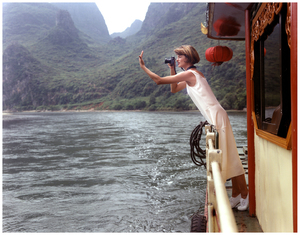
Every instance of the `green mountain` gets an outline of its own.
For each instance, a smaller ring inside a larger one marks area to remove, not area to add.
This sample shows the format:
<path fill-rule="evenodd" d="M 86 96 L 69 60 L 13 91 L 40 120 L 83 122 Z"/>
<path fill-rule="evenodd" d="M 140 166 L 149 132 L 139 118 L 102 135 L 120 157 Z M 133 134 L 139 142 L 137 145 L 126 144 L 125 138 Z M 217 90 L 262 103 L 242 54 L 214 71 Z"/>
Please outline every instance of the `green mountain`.
<path fill-rule="evenodd" d="M 125 38 L 132 35 L 136 34 L 141 29 L 142 25 L 143 22 L 140 20 L 135 20 L 131 25 L 131 26 L 126 28 L 126 30 L 120 33 L 115 33 L 111 34 L 111 37 L 114 38 L 118 37 Z"/>
<path fill-rule="evenodd" d="M 54 3 L 4 3 L 3 11 L 3 108 L 11 110 L 46 109 L 128 109 L 165 110 L 186 110 L 195 108 L 185 91 L 176 94 L 172 94 L 168 85 L 157 86 L 139 67 L 138 56 L 143 49 L 146 66 L 155 72 L 163 76 L 168 75 L 169 69 L 164 63 L 164 58 L 174 56 L 173 49 L 183 44 L 192 44 L 199 53 L 201 60 L 197 67 L 203 72 L 221 104 L 227 109 L 242 109 L 246 106 L 245 75 L 245 65 L 244 42 L 223 42 L 220 44 L 229 46 L 234 52 L 232 60 L 217 67 L 212 67 L 210 62 L 205 60 L 205 50 L 210 47 L 218 45 L 217 41 L 208 39 L 201 31 L 201 22 L 205 22 L 206 3 L 151 3 L 140 31 L 133 35 L 125 38 L 118 37 L 110 38 L 102 16 L 96 5 L 92 3 Z M 91 18 L 100 20 L 91 22 Z M 89 12 L 93 17 L 88 18 Z"/>
<path fill-rule="evenodd" d="M 96 4 L 97 3 L 53 3 L 51 4 L 60 9 L 67 10 L 70 14 L 73 20 L 75 25 L 80 31 L 89 36 L 97 43 L 106 43 L 111 40 L 105 21 L 103 17 Z"/>

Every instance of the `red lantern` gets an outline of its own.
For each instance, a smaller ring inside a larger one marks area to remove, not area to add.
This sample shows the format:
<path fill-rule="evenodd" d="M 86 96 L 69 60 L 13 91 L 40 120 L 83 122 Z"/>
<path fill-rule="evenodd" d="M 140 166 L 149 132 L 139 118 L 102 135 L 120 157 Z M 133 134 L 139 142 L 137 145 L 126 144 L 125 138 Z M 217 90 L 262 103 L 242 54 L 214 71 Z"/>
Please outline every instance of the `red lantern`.
<path fill-rule="evenodd" d="M 223 62 L 228 61 L 232 58 L 233 54 L 233 50 L 225 46 L 214 46 L 216 47 L 211 47 L 206 50 L 205 55 L 206 59 L 210 62 L 211 62 L 215 63 L 212 65 L 216 66 L 221 65 Z"/>
<path fill-rule="evenodd" d="M 237 22 L 235 18 L 231 16 L 230 16 L 226 18 L 224 17 L 217 20 L 215 22 L 213 25 L 214 28 L 217 33 L 218 36 L 236 36 L 240 30 L 241 25 Z"/>

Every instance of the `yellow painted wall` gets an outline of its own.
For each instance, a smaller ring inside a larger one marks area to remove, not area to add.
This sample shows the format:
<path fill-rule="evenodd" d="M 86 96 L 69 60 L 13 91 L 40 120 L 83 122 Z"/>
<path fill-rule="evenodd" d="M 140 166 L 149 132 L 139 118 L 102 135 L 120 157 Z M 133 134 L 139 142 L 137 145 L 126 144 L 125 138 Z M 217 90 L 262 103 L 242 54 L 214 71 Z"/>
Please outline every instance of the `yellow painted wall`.
<path fill-rule="evenodd" d="M 280 147 L 260 137 L 255 134 L 255 183 L 256 205 L 256 214 L 260 224 L 264 232 L 293 232 L 293 213 L 292 190 L 292 151 Z"/>

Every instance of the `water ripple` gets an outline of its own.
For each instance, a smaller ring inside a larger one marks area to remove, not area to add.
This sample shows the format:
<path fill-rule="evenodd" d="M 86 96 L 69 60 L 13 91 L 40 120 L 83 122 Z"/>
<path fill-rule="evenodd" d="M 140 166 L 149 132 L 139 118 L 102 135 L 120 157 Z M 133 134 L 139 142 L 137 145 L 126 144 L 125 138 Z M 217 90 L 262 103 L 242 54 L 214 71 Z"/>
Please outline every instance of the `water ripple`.
<path fill-rule="evenodd" d="M 69 113 L 20 113 L 3 116 L 3 232 L 189 232 L 191 215 L 200 208 L 204 208 L 206 184 L 206 175 L 205 170 L 194 165 L 189 157 L 189 137 L 191 132 L 204 118 L 197 112 L 161 112 L 119 112 Z M 238 145 L 246 145 L 246 113 L 229 115 Z"/>

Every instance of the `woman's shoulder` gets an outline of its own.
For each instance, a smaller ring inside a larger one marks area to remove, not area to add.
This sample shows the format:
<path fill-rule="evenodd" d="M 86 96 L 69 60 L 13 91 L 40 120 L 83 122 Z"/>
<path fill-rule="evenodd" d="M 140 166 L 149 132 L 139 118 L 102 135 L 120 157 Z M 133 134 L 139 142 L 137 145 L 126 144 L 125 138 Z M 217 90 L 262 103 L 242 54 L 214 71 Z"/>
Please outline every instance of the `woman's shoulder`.
<path fill-rule="evenodd" d="M 201 75 L 199 76 L 205 78 L 203 74 L 203 73 L 196 69 L 194 70 L 187 70 L 190 71 L 195 74 L 195 73 L 199 75 Z"/>

